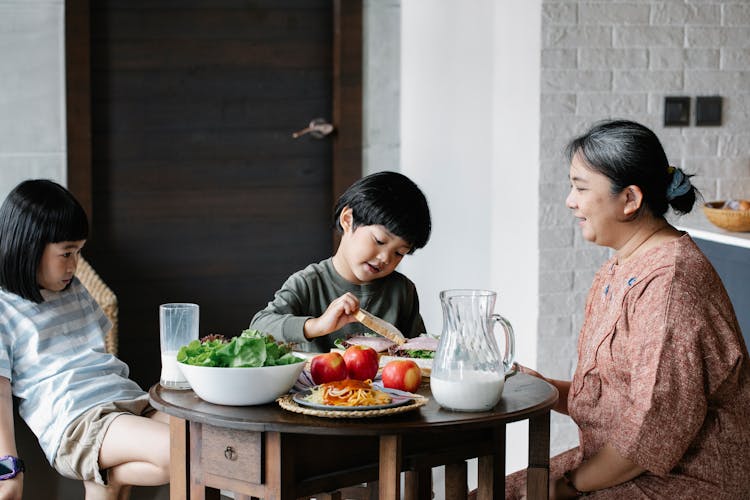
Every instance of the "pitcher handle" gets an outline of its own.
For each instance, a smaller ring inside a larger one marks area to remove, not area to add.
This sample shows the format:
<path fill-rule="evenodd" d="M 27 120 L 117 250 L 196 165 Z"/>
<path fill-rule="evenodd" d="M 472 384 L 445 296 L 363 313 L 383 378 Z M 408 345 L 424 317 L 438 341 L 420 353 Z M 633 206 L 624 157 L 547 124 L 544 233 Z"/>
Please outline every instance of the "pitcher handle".
<path fill-rule="evenodd" d="M 493 314 L 492 317 L 493 322 L 500 324 L 504 330 L 506 342 L 506 351 L 502 360 L 504 372 L 508 372 L 512 367 L 515 357 L 515 342 L 514 331 L 509 321 L 499 314 Z"/>

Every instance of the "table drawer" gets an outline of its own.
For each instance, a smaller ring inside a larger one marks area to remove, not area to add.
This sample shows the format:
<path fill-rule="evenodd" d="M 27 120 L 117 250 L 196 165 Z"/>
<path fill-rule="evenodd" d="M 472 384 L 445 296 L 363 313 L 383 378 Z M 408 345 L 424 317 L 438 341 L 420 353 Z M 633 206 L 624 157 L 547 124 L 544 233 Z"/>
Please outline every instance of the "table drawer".
<path fill-rule="evenodd" d="M 262 458 L 262 432 L 240 431 L 207 425 L 202 425 L 202 442 L 201 446 L 202 464 L 204 472 L 211 474 L 258 484 L 262 482 L 261 468 Z"/>

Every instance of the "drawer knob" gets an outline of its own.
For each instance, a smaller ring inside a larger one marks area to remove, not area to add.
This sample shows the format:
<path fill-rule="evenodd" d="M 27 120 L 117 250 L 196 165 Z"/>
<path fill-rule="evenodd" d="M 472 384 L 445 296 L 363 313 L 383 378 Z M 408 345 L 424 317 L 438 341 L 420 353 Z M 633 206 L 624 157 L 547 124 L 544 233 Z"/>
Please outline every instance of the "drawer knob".
<path fill-rule="evenodd" d="M 232 446 L 227 446 L 224 451 L 224 455 L 226 459 L 231 460 L 236 460 L 237 456 L 237 455 L 235 451 Z"/>

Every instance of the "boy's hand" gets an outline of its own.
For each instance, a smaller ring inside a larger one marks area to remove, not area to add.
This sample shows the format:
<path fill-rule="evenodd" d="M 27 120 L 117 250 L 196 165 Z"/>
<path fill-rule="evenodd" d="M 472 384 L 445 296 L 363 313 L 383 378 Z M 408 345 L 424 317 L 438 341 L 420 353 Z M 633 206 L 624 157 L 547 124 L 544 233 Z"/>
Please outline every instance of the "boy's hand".
<path fill-rule="evenodd" d="M 326 335 L 341 328 L 345 325 L 357 321 L 353 315 L 359 310 L 359 301 L 357 297 L 351 293 L 347 292 L 330 303 L 325 312 L 319 318 L 312 318 L 306 321 L 304 327 L 304 334 L 309 339 Z"/>

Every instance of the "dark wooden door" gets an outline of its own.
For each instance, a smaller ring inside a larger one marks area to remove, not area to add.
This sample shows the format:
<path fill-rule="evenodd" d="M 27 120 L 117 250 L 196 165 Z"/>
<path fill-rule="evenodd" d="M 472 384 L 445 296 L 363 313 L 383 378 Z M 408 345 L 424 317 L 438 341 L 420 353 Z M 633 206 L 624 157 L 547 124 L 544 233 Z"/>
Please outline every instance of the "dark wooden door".
<path fill-rule="evenodd" d="M 89 4 L 90 28 L 89 45 L 69 39 L 69 86 L 86 65 L 70 51 L 88 49 L 90 74 L 90 166 L 86 142 L 74 120 L 86 127 L 86 110 L 74 109 L 69 117 L 69 186 L 88 207 L 94 223 L 85 255 L 118 296 L 120 307 L 120 357 L 130 364 L 133 378 L 146 387 L 159 379 L 158 304 L 166 302 L 195 302 L 201 306 L 201 334 L 218 333 L 234 336 L 244 329 L 290 273 L 330 255 L 333 249 L 331 214 L 335 196 L 361 173 L 361 2 L 320 0 L 102 0 Z M 291 134 L 319 116 L 333 122 L 338 131 L 321 141 L 306 136 L 295 140 Z M 77 24 L 75 14 L 83 15 L 84 9 L 68 6 L 69 32 L 87 28 Z M 86 108 L 85 90 L 69 89 L 69 100 Z"/>

